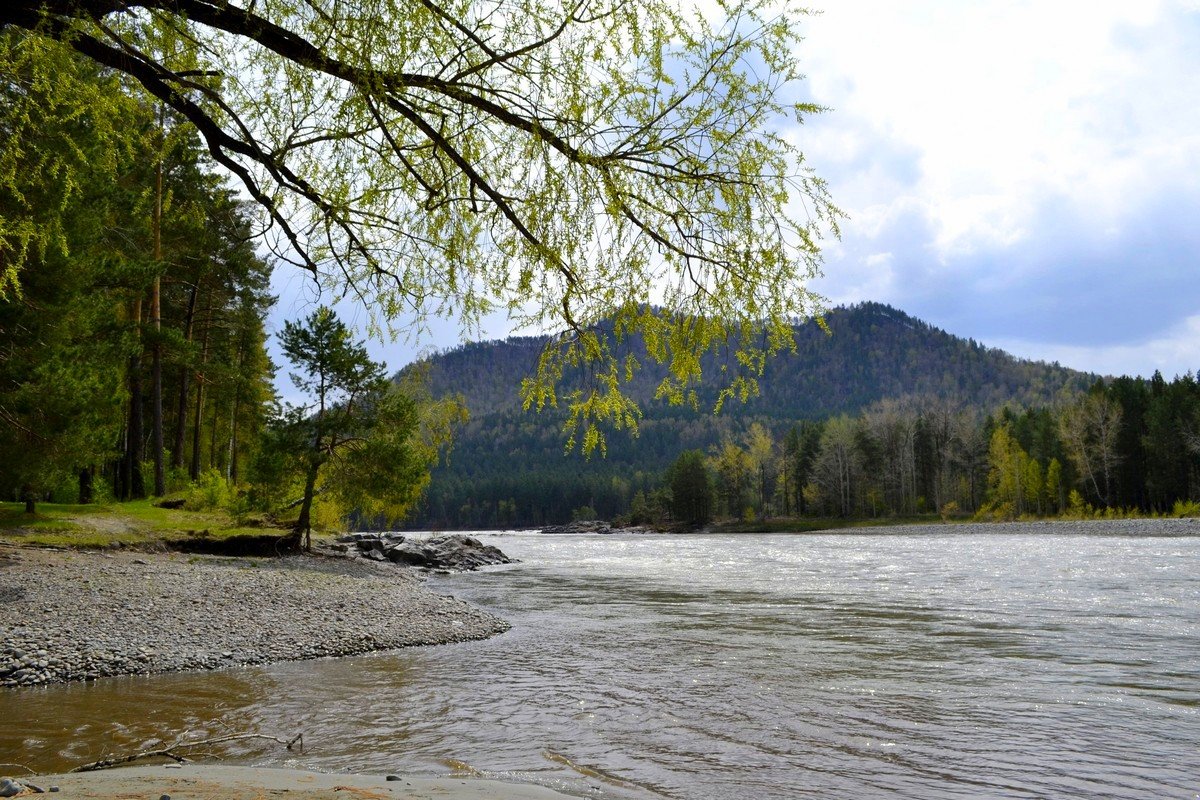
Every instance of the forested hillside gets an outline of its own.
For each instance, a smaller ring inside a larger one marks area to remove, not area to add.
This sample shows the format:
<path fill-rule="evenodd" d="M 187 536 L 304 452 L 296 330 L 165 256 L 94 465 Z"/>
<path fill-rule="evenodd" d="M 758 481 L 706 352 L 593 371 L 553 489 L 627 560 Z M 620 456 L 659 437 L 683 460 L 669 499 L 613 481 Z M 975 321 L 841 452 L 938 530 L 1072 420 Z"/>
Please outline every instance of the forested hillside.
<path fill-rule="evenodd" d="M 1050 401 L 1063 389 L 1082 390 L 1096 378 L 1055 364 L 1018 359 L 1006 353 L 950 334 L 878 302 L 833 309 L 825 318 L 829 334 L 814 321 L 796 327 L 796 353 L 784 353 L 768 361 L 759 394 L 743 412 L 793 418 L 818 417 L 856 411 L 883 398 L 910 395 L 932 395 L 955 398 L 975 407 L 993 408 L 1010 401 L 1028 405 Z M 466 344 L 430 359 L 430 378 L 434 394 L 461 392 L 474 418 L 520 409 L 520 379 L 533 373 L 544 338 L 523 337 L 494 342 Z M 631 393 L 646 406 L 663 374 L 650 368 L 639 374 Z M 715 378 L 700 391 L 700 404 L 711 409 L 720 386 Z M 716 357 L 709 357 L 704 365 L 705 376 L 718 375 L 721 366 Z"/>
<path fill-rule="evenodd" d="M 576 453 L 564 454 L 563 416 L 553 411 L 540 414 L 520 411 L 519 382 L 534 370 L 542 340 L 529 338 L 466 345 L 432 358 L 428 368 L 434 394 L 462 393 L 472 419 L 458 434 L 450 463 L 436 470 L 422 512 L 410 522 L 415 526 L 467 527 L 501 525 L 537 525 L 564 521 L 581 508 L 608 518 L 628 513 L 639 490 L 647 496 L 661 486 L 664 472 L 684 450 L 715 451 L 726 442 L 743 440 L 755 423 L 779 441 L 797 422 L 854 414 L 891 398 L 941 399 L 980 418 L 1008 404 L 1018 407 L 1051 405 L 1058 397 L 1083 392 L 1097 378 L 1056 365 L 1027 361 L 951 335 L 888 306 L 866 303 L 833 310 L 826 318 L 829 334 L 812 322 L 796 330 L 797 349 L 768 362 L 758 398 L 727 404 L 719 416 L 711 413 L 720 387 L 715 382 L 701 389 L 698 410 L 653 400 L 653 388 L 662 376 L 647 368 L 630 391 L 646 410 L 636 440 L 626 431 L 609 432 L 606 456 L 586 459 Z M 719 375 L 721 365 L 710 358 L 704 374 Z"/>

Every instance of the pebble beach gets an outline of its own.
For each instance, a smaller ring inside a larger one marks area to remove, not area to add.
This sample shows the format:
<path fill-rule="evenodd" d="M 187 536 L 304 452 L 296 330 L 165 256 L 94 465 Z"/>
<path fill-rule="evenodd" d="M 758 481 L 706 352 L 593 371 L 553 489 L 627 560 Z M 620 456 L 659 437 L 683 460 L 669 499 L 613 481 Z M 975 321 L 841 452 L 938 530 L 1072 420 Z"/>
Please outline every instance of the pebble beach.
<path fill-rule="evenodd" d="M 462 601 L 427 590 L 415 570 L 365 560 L 303 556 L 255 560 L 151 553 L 41 550 L 12 548 L 0 550 L 0 686 L 29 686 L 130 675 L 199 670 L 357 654 L 401 647 L 452 643 L 486 638 L 508 630 L 509 624 Z"/>

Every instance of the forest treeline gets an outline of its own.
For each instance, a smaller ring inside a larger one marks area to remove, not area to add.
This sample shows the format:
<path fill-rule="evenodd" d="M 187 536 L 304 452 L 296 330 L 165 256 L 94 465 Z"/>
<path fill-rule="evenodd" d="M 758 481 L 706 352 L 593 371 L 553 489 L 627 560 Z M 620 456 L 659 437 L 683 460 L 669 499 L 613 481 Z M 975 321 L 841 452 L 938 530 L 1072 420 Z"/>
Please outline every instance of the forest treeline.
<path fill-rule="evenodd" d="M 24 267 L 5 288 L 0 308 L 0 411 L 6 428 L 0 440 L 0 476 L 6 493 L 85 500 L 97 494 L 123 499 L 147 496 L 214 470 L 236 483 L 241 479 L 273 399 L 273 368 L 266 356 L 264 318 L 270 303 L 268 265 L 254 253 L 252 215 L 215 169 L 190 129 L 106 73 L 77 60 L 64 60 L 62 79 L 91 94 L 86 113 L 58 103 L 55 90 L 25 80 L 15 53 L 24 44 L 18 34 L 4 32 L 6 54 L 0 126 L 6 144 L 0 152 L 0 257 L 11 261 L 23 247 Z"/>
<path fill-rule="evenodd" d="M 0 30 L 0 387 L 0 498 L 23 501 L 31 513 L 42 500 L 82 504 L 178 494 L 194 506 L 221 507 L 243 518 L 256 513 L 305 531 L 314 520 L 332 525 L 352 513 L 388 521 L 402 514 L 427 482 L 429 465 L 459 416 L 457 405 L 431 401 L 415 372 L 399 383 L 390 380 L 330 310 L 322 308 L 279 333 L 293 379 L 305 396 L 300 405 L 281 405 L 274 386 L 276 369 L 266 350 L 270 264 L 259 255 L 259 213 L 227 181 L 191 127 L 118 75 L 17 31 Z M 55 87 L 38 80 L 47 59 L 55 62 Z"/>
<path fill-rule="evenodd" d="M 752 521 L 805 516 L 855 518 L 907 517 L 937 513 L 948 518 L 1012 519 L 1028 516 L 1196 513 L 1200 494 L 1200 389 L 1194 376 L 1096 380 L 1079 392 L 1077 374 L 1067 374 L 1045 402 L 1030 406 L 1011 401 L 989 412 L 983 403 L 928 394 L 876 400 L 857 411 L 807 419 L 767 413 L 755 404 L 717 416 L 676 408 L 646 417 L 640 438 L 612 437 L 608 458 L 586 461 L 562 455 L 555 424 L 536 417 L 498 414 L 471 423 L 460 438 L 451 463 L 436 470 L 427 497 L 410 523 L 416 527 L 480 528 L 537 526 L 593 517 L 635 523 L 675 524 L 700 503 L 704 519 Z M 694 481 L 687 498 L 679 497 L 679 469 L 698 461 L 704 465 L 703 498 Z"/>

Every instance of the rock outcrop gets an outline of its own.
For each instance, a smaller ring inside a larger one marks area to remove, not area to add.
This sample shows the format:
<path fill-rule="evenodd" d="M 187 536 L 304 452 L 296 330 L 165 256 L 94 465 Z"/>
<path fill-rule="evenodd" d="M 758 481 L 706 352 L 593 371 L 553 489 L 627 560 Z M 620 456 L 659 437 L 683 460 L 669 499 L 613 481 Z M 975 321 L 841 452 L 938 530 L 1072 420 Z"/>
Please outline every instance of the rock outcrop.
<path fill-rule="evenodd" d="M 622 533 L 630 534 L 653 533 L 651 529 L 641 526 L 615 526 L 608 522 L 600 520 L 587 520 L 583 521 L 575 521 L 562 525 L 544 527 L 539 531 L 544 534 L 599 534 L 604 535 Z"/>
<path fill-rule="evenodd" d="M 371 560 L 384 561 L 436 570 L 463 571 L 473 571 L 485 566 L 517 563 L 496 547 L 483 544 L 477 539 L 461 534 L 440 535 L 428 538 L 417 538 L 398 533 L 356 533 L 339 537 L 338 542 L 348 545 L 356 549 L 360 555 Z"/>

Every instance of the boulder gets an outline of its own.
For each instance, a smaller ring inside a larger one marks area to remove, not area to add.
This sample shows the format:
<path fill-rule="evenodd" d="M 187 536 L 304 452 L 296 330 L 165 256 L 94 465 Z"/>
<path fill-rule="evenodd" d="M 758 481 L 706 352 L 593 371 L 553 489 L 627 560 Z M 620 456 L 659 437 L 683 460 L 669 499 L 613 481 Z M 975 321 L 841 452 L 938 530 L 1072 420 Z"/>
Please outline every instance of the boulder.
<path fill-rule="evenodd" d="M 599 520 L 587 520 L 585 521 L 575 521 L 562 525 L 544 527 L 540 532 L 544 534 L 609 534 L 613 532 L 612 524 Z"/>
<path fill-rule="evenodd" d="M 361 535 L 350 540 L 364 557 L 376 560 L 387 560 L 393 563 L 436 570 L 461 571 L 472 571 L 484 566 L 516 563 L 496 547 L 484 544 L 477 539 L 461 534 L 452 534 L 436 536 L 426 539 L 407 538 L 400 534 Z"/>

